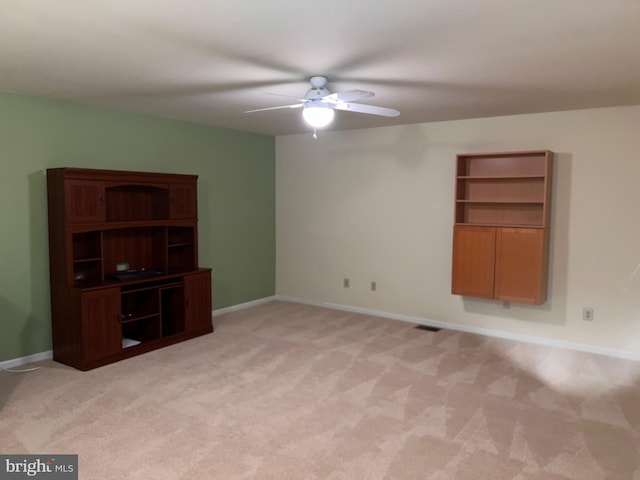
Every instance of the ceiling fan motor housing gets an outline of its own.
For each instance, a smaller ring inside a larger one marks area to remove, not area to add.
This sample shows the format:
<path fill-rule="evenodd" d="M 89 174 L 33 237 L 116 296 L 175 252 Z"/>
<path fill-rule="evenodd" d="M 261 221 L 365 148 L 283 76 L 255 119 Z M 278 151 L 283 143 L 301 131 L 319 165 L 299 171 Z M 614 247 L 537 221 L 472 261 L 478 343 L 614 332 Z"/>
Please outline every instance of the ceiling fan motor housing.
<path fill-rule="evenodd" d="M 307 92 L 305 96 L 305 99 L 310 100 L 319 100 L 331 94 L 331 93 L 327 88 L 323 87 L 317 87 L 319 88 L 314 87 Z"/>
<path fill-rule="evenodd" d="M 314 88 L 321 88 L 325 87 L 329 79 L 325 76 L 311 76 L 310 78 L 309 76 L 309 81 Z"/>
<path fill-rule="evenodd" d="M 307 100 L 319 100 L 331 94 L 331 92 L 325 87 L 328 81 L 327 77 L 323 76 L 313 76 L 309 78 L 312 88 L 306 93 L 305 98 Z"/>

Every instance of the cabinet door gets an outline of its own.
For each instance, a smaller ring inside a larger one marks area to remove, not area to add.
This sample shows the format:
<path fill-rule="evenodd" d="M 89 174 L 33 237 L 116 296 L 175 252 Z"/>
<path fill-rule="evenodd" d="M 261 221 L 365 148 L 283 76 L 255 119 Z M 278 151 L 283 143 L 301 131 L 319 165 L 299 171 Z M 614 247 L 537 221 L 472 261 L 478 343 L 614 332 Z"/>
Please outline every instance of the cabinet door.
<path fill-rule="evenodd" d="M 191 218 L 197 218 L 197 187 L 195 184 L 187 183 L 177 183 L 170 186 L 170 217 L 174 219 Z"/>
<path fill-rule="evenodd" d="M 88 361 L 101 358 L 121 351 L 122 343 L 121 325 L 119 320 L 120 306 L 120 288 L 109 288 L 88 292 L 81 293 L 81 317 L 82 356 L 84 361 Z"/>
<path fill-rule="evenodd" d="M 463 226 L 459 225 L 454 227 L 452 283 L 452 293 L 454 294 L 484 298 L 493 298 L 494 286 L 495 242 L 496 229 L 492 227 Z"/>
<path fill-rule="evenodd" d="M 66 201 L 65 206 L 68 223 L 78 223 L 101 222 L 105 221 L 105 193 L 103 183 L 98 181 L 84 180 L 67 180 L 65 183 L 65 191 Z"/>
<path fill-rule="evenodd" d="M 211 273 L 208 271 L 184 276 L 185 307 L 186 311 L 185 318 L 185 326 L 187 332 L 207 329 L 211 332 L 212 326 L 211 279 Z"/>
<path fill-rule="evenodd" d="M 533 304 L 542 304 L 546 299 L 546 291 L 545 244 L 545 229 L 525 228 L 498 228 L 496 235 L 496 261 L 495 298 L 499 300 Z"/>

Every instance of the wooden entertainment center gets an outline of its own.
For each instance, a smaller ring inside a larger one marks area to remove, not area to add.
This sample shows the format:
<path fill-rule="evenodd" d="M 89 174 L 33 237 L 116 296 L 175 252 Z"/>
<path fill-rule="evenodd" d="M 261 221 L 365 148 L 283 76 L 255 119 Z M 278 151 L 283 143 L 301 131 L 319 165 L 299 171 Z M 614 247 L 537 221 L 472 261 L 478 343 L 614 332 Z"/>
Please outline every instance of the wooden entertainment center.
<path fill-rule="evenodd" d="M 87 370 L 204 334 L 212 332 L 211 269 L 198 267 L 197 202 L 197 175 L 190 175 L 69 168 L 47 169 L 51 299 L 54 360 L 82 370 Z"/>

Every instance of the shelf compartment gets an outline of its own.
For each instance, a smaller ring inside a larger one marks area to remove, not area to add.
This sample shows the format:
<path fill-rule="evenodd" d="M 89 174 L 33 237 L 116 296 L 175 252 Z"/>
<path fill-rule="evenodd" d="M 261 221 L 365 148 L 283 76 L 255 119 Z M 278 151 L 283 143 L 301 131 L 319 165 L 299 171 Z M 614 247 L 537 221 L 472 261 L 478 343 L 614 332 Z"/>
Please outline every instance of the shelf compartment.
<path fill-rule="evenodd" d="M 529 177 L 528 178 L 494 179 L 496 178 L 489 179 L 457 180 L 457 200 L 484 201 L 496 202 L 500 201 L 523 202 L 543 202 L 545 198 L 545 187 L 544 178 L 538 177 L 533 178 Z"/>
<path fill-rule="evenodd" d="M 464 177 L 471 176 L 476 177 L 503 177 L 526 176 L 546 176 L 547 158 L 548 151 L 535 151 L 533 152 L 497 153 L 461 155 L 458 156 L 458 164 L 457 177 Z"/>
<path fill-rule="evenodd" d="M 101 231 L 90 231 L 86 232 L 72 233 L 72 259 L 73 281 L 74 285 L 85 282 L 94 282 L 102 280 L 103 276 L 102 249 L 102 241 L 103 239 Z"/>
<path fill-rule="evenodd" d="M 521 204 L 507 203 L 475 202 L 458 202 L 456 206 L 456 223 L 463 224 L 506 226 L 511 226 L 516 225 L 523 226 L 538 227 L 542 226 L 543 220 L 543 203 L 519 203 Z"/>
<path fill-rule="evenodd" d="M 133 289 L 127 290 L 123 288 L 121 298 L 121 318 L 123 323 L 129 323 L 129 322 L 159 315 L 160 311 L 159 290 L 156 288 L 149 288 Z"/>
<path fill-rule="evenodd" d="M 106 274 L 112 274 L 117 273 L 117 264 L 122 263 L 129 263 L 129 270 L 159 270 L 163 271 L 167 268 L 164 253 L 165 231 L 163 227 L 138 227 L 115 230 L 108 230 L 103 233 L 104 269 Z"/>
<path fill-rule="evenodd" d="M 73 279 L 74 285 L 84 282 L 95 282 L 100 281 L 103 277 L 102 263 L 100 259 L 88 259 L 86 260 L 77 260 L 73 262 Z"/>
<path fill-rule="evenodd" d="M 168 249 L 168 265 L 169 271 L 172 271 L 180 269 L 191 269 L 195 268 L 195 260 L 193 247 L 189 245 L 173 247 Z"/>
<path fill-rule="evenodd" d="M 170 271 L 175 269 L 184 268 L 195 268 L 196 264 L 196 246 L 195 229 L 191 227 L 169 227 L 167 230 L 167 264 Z"/>
<path fill-rule="evenodd" d="M 142 343 L 158 339 L 161 337 L 160 320 L 160 316 L 154 316 L 149 318 L 141 319 L 139 321 L 124 323 L 122 325 L 122 337 L 141 342 Z"/>
<path fill-rule="evenodd" d="M 102 231 L 90 231 L 86 232 L 76 233 L 72 234 L 72 244 L 73 258 L 74 262 L 89 261 L 99 259 L 102 257 Z"/>
<path fill-rule="evenodd" d="M 189 245 L 193 245 L 194 241 L 194 229 L 191 227 L 169 227 L 167 232 L 168 236 L 168 246 L 171 247 Z"/>
<path fill-rule="evenodd" d="M 163 337 L 185 332 L 185 301 L 183 284 L 178 285 L 171 285 L 160 289 L 160 293 L 162 317 L 162 335 Z"/>

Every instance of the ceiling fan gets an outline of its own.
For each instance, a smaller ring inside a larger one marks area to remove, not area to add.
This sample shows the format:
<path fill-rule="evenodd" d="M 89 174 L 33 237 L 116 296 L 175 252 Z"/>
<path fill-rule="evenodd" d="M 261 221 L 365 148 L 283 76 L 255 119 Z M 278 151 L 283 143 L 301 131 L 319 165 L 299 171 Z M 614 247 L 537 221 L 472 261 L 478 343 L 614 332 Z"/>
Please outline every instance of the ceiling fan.
<path fill-rule="evenodd" d="M 341 110 L 390 117 L 397 117 L 401 113 L 394 109 L 366 104 L 352 103 L 356 100 L 374 96 L 374 92 L 361 90 L 352 90 L 343 92 L 331 93 L 327 87 L 328 78 L 324 76 L 313 76 L 309 78 L 311 85 L 304 98 L 296 99 L 300 102 L 294 104 L 263 108 L 246 111 L 245 113 L 251 113 L 263 111 L 290 108 L 303 108 L 303 118 L 310 126 L 314 127 L 314 138 L 318 137 L 315 129 L 324 127 L 331 123 L 334 117 L 334 110 Z"/>

